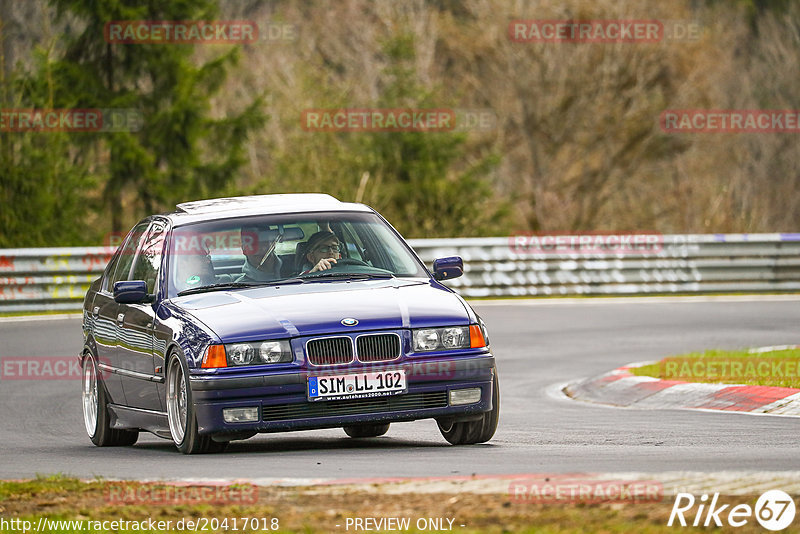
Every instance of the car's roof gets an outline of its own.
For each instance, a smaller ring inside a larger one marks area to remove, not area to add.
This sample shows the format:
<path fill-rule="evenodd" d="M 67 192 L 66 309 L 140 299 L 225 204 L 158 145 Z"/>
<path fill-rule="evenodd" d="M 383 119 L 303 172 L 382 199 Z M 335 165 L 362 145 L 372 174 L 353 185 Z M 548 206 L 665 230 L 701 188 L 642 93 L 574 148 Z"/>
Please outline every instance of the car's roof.
<path fill-rule="evenodd" d="M 165 215 L 178 225 L 201 221 L 256 215 L 327 212 L 373 212 L 371 208 L 363 204 L 342 202 L 330 195 L 313 193 L 301 193 L 297 194 L 280 194 L 231 197 L 203 200 L 181 203 L 176 206 L 176 211 Z"/>

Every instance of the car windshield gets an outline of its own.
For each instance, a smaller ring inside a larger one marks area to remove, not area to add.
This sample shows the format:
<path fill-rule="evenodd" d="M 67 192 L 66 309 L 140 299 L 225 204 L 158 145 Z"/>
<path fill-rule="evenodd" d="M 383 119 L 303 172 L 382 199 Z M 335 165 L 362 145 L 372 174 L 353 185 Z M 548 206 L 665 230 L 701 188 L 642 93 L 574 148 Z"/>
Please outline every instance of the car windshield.
<path fill-rule="evenodd" d="M 315 213 L 275 216 L 258 216 L 210 221 L 180 226 L 174 229 L 170 240 L 169 283 L 171 296 L 208 291 L 285 283 L 301 283 L 325 280 L 400 277 L 428 277 L 427 273 L 403 241 L 382 219 L 372 213 Z"/>

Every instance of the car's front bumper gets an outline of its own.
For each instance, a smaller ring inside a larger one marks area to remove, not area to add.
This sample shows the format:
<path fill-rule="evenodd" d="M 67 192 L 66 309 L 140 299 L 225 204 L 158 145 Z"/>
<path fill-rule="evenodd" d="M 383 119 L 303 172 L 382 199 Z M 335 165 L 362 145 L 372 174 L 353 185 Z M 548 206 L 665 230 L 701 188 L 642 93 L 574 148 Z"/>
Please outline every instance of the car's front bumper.
<path fill-rule="evenodd" d="M 337 373 L 345 374 L 363 371 L 405 369 L 409 391 L 399 395 L 354 399 L 309 402 L 307 395 L 307 379 L 314 372 L 309 371 L 225 378 L 193 375 L 190 381 L 200 434 L 233 434 L 251 432 L 264 432 L 339 427 L 352 424 L 409 421 L 420 419 L 447 417 L 464 418 L 492 410 L 492 386 L 495 369 L 495 359 L 490 353 L 478 356 L 446 358 L 417 359 L 400 363 L 337 369 Z M 227 423 L 222 415 L 225 408 L 258 407 L 258 421 L 241 423 Z M 480 402 L 452 407 L 449 403 L 449 390 L 481 387 Z"/>

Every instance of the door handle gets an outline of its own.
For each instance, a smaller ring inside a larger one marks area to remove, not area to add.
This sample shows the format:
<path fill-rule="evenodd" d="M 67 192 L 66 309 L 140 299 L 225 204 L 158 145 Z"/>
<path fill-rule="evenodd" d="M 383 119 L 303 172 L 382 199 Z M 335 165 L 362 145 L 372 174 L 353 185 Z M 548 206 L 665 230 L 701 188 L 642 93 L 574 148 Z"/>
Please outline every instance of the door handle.
<path fill-rule="evenodd" d="M 117 317 L 117 319 L 118 323 L 122 324 L 124 320 L 125 313 L 119 313 Z"/>

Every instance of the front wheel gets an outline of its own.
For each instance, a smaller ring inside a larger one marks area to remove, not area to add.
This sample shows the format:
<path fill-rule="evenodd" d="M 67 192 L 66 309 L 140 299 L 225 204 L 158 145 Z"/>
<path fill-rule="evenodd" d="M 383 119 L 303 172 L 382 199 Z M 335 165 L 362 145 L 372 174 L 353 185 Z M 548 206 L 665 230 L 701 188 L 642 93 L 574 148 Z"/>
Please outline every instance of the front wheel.
<path fill-rule="evenodd" d="M 442 420 L 437 420 L 438 427 L 443 437 L 450 443 L 454 445 L 473 444 L 488 442 L 493 436 L 496 430 L 499 418 L 499 386 L 496 372 L 491 386 L 493 387 L 492 400 L 492 410 L 483 414 L 481 418 L 474 421 L 457 422 Z"/>
<path fill-rule="evenodd" d="M 174 353 L 168 364 L 166 382 L 166 403 L 168 420 L 171 437 L 179 451 L 185 454 L 196 454 L 222 452 L 227 446 L 227 442 L 215 442 L 210 435 L 198 435 L 197 424 L 188 378 L 188 369 L 181 357 Z"/>
<path fill-rule="evenodd" d="M 382 436 L 388 432 L 390 425 L 391 424 L 388 423 L 384 424 L 365 424 L 344 426 L 343 429 L 347 435 L 353 438 L 365 438 Z"/>
<path fill-rule="evenodd" d="M 87 354 L 83 361 L 82 367 L 82 401 L 83 415 L 86 431 L 92 442 L 98 447 L 117 446 L 129 446 L 135 444 L 139 436 L 139 432 L 134 430 L 113 429 L 110 425 L 110 419 L 105 388 L 99 374 L 93 354 Z"/>

